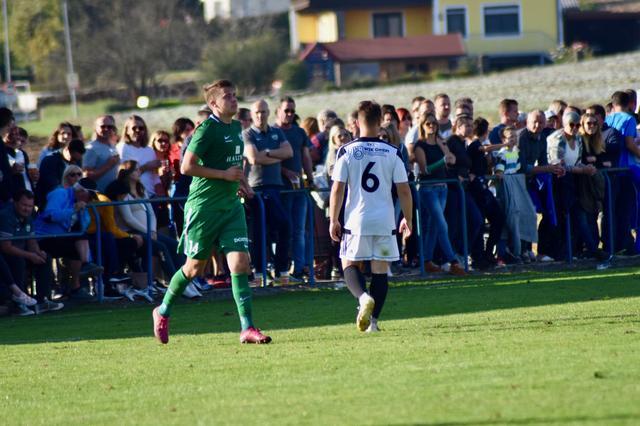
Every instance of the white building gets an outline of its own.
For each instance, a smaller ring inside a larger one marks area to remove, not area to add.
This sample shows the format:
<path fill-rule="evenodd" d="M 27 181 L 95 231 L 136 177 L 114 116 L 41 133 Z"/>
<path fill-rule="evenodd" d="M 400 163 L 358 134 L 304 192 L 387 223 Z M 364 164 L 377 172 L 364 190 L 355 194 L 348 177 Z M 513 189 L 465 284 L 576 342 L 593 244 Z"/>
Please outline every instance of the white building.
<path fill-rule="evenodd" d="M 235 18 L 254 17 L 285 12 L 289 10 L 290 0 L 200 0 L 203 3 L 205 20 L 208 22 L 215 18 Z"/>

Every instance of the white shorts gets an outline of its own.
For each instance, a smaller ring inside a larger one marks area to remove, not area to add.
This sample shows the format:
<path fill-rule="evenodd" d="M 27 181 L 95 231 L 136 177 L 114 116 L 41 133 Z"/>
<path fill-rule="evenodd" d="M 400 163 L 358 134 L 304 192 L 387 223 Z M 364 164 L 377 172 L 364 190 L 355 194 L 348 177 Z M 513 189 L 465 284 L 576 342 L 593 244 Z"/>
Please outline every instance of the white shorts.
<path fill-rule="evenodd" d="M 353 261 L 376 260 L 392 262 L 399 260 L 399 254 L 397 242 L 395 235 L 378 236 L 370 235 L 363 235 L 343 234 L 340 249 L 340 258 Z"/>

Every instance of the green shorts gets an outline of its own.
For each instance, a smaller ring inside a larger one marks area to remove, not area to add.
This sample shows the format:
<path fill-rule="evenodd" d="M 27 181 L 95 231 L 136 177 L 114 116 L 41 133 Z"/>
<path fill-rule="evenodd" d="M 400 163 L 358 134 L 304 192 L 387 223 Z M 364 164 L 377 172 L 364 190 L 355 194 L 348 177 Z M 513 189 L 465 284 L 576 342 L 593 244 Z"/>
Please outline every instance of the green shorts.
<path fill-rule="evenodd" d="M 185 206 L 185 223 L 184 230 L 179 243 L 178 251 L 184 253 L 188 258 L 202 260 L 208 259 L 213 248 L 224 253 L 235 252 L 248 252 L 248 244 L 247 229 L 243 204 L 238 201 L 231 210 L 226 211 L 202 209 L 193 207 L 187 202 Z"/>

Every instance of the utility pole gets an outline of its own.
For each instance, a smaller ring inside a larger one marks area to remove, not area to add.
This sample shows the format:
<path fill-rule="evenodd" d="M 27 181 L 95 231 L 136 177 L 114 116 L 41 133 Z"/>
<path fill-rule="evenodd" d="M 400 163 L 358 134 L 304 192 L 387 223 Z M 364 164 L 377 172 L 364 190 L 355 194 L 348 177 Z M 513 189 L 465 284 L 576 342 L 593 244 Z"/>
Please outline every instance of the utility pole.
<path fill-rule="evenodd" d="M 76 95 L 76 91 L 79 85 L 78 75 L 74 72 L 71 46 L 70 31 L 69 25 L 67 1 L 63 0 L 63 10 L 64 30 L 67 66 L 67 84 L 69 89 L 73 118 L 78 118 L 78 111 Z"/>
<path fill-rule="evenodd" d="M 3 15 L 4 37 L 4 50 L 5 74 L 5 83 L 11 83 L 12 79 L 11 74 L 10 51 L 9 42 L 8 12 L 7 11 L 7 0 L 3 0 Z"/>

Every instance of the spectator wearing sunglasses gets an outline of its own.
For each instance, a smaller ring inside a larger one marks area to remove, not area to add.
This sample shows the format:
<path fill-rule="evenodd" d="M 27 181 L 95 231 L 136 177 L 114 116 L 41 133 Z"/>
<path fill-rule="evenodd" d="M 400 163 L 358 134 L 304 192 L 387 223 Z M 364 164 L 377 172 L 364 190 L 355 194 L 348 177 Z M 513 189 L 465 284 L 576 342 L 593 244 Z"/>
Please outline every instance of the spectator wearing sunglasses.
<path fill-rule="evenodd" d="M 116 150 L 120 156 L 122 162 L 130 160 L 136 161 L 139 166 L 140 180 L 146 192 L 150 196 L 154 196 L 163 192 L 161 182 L 158 174 L 158 170 L 161 165 L 161 161 L 156 158 L 156 154 L 152 147 L 149 146 L 149 136 L 146 124 L 142 118 L 136 115 L 132 115 L 126 121 L 124 127 L 121 140 L 116 146 Z"/>
<path fill-rule="evenodd" d="M 95 139 L 89 142 L 86 147 L 86 151 L 83 157 L 83 167 L 87 177 L 95 181 L 100 192 L 104 192 L 108 184 L 115 180 L 120 162 L 120 156 L 112 145 L 111 141 L 116 133 L 115 121 L 112 115 L 104 115 L 97 118 L 95 124 Z"/>
<path fill-rule="evenodd" d="M 60 150 L 52 153 L 44 157 L 40 165 L 40 178 L 36 186 L 35 196 L 37 205 L 40 211 L 45 208 L 47 194 L 53 190 L 62 183 L 62 179 L 65 169 L 70 165 L 74 165 L 80 167 L 85 150 L 84 141 L 77 139 L 73 139 L 69 144 Z"/>

